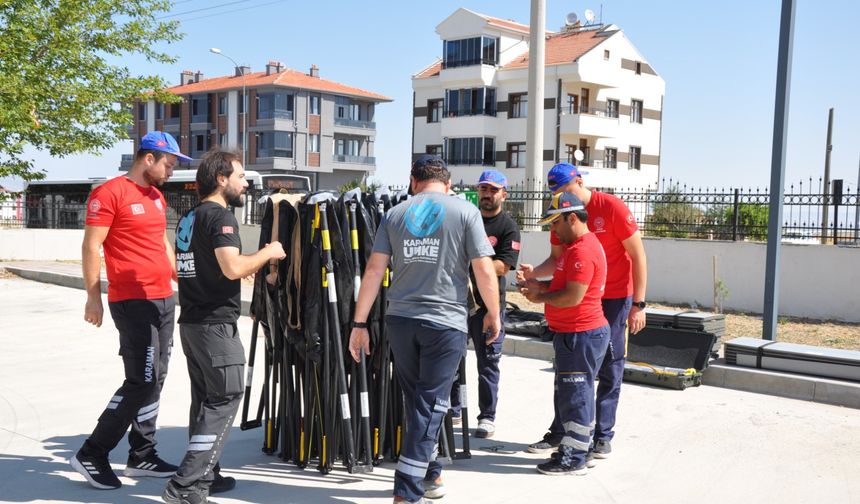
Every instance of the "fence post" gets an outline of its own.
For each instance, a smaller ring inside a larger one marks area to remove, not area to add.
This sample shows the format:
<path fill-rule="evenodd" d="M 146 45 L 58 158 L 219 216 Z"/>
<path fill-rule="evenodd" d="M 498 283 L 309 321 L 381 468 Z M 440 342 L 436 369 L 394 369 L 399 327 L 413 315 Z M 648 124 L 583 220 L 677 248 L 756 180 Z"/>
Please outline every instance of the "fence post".
<path fill-rule="evenodd" d="M 833 244 L 838 245 L 838 215 L 839 207 L 841 203 L 843 194 L 843 179 L 836 179 L 832 181 L 833 186 L 832 190 L 834 208 L 833 219 L 834 220 L 833 227 Z"/>
<path fill-rule="evenodd" d="M 735 187 L 734 191 L 733 204 L 733 211 L 732 234 L 732 241 L 737 241 L 738 226 L 739 218 L 739 189 Z"/>

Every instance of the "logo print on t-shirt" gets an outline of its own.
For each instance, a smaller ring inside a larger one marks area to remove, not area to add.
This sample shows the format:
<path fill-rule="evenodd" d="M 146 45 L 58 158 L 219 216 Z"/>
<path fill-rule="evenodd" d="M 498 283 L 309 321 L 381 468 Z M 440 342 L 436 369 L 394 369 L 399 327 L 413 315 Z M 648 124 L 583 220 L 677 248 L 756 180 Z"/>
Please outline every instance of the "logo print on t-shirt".
<path fill-rule="evenodd" d="M 188 251 L 190 247 L 195 218 L 195 212 L 192 210 L 180 220 L 177 227 L 176 234 L 176 244 L 178 249 L 182 251 Z"/>
<path fill-rule="evenodd" d="M 92 199 L 89 205 L 89 208 L 91 212 L 96 213 L 100 210 L 101 204 L 99 200 L 97 199 Z"/>
<path fill-rule="evenodd" d="M 433 234 L 441 225 L 444 220 L 445 213 L 445 209 L 442 204 L 426 198 L 425 200 L 418 204 L 414 204 L 407 210 L 405 222 L 407 229 L 412 235 L 422 238 Z"/>
<path fill-rule="evenodd" d="M 498 241 L 497 237 L 493 236 L 487 236 L 487 238 L 489 242 L 492 247 L 495 247 L 498 242 Z"/>
<path fill-rule="evenodd" d="M 157 199 L 153 200 L 153 202 L 156 207 L 159 211 L 163 212 L 163 207 L 160 199 Z"/>
<path fill-rule="evenodd" d="M 604 232 L 605 230 L 605 222 L 604 218 L 600 217 L 596 217 L 594 221 L 595 230 L 593 231 L 598 232 Z"/>
<path fill-rule="evenodd" d="M 233 234 L 234 230 L 232 226 L 222 226 L 222 234 Z"/>
<path fill-rule="evenodd" d="M 143 204 L 137 203 L 130 205 L 131 210 L 134 215 L 141 215 L 145 213 L 145 210 Z"/>

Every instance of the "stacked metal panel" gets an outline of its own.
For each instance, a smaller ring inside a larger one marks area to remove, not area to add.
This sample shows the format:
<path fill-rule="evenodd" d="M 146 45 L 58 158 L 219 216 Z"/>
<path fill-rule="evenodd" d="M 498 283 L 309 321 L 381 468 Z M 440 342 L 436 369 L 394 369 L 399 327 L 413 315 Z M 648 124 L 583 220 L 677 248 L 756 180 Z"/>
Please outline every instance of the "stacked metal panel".
<path fill-rule="evenodd" d="M 716 336 L 716 342 L 712 352 L 713 357 L 717 355 L 722 338 L 725 334 L 726 329 L 725 322 L 725 314 L 720 314 L 691 310 L 681 311 L 646 308 L 646 326 L 665 328 L 669 327 L 710 333 Z"/>
<path fill-rule="evenodd" d="M 806 345 L 776 342 L 752 338 L 742 337 L 726 342 L 725 347 L 726 363 L 735 365 L 842 379 L 860 381 L 860 352 L 848 350 L 826 348 Z"/>

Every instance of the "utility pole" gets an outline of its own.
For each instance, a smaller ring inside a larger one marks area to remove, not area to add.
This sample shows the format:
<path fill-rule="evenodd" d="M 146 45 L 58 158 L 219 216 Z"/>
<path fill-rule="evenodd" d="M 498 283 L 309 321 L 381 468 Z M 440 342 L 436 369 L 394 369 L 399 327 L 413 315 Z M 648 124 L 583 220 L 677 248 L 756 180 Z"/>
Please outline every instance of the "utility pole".
<path fill-rule="evenodd" d="M 545 0 L 531 0 L 531 9 L 529 43 L 528 90 L 527 140 L 526 138 L 527 162 L 525 171 L 526 179 L 526 189 L 530 194 L 526 201 L 526 213 L 525 230 L 539 230 L 537 223 L 540 217 L 542 209 L 542 203 L 539 197 L 543 190 L 543 154 L 544 118 L 545 50 Z"/>
<path fill-rule="evenodd" d="M 774 121 L 768 231 L 766 266 L 764 292 L 763 339 L 772 341 L 776 339 L 779 291 L 779 267 L 784 189 L 785 161 L 787 138 L 788 114 L 795 11 L 795 0 L 783 0 L 781 14 Z"/>
<path fill-rule="evenodd" d="M 822 196 L 823 198 L 822 202 L 821 243 L 825 245 L 828 227 L 830 197 L 830 164 L 832 148 L 832 132 L 834 113 L 834 108 L 829 108 L 829 114 L 827 132 L 823 187 Z"/>

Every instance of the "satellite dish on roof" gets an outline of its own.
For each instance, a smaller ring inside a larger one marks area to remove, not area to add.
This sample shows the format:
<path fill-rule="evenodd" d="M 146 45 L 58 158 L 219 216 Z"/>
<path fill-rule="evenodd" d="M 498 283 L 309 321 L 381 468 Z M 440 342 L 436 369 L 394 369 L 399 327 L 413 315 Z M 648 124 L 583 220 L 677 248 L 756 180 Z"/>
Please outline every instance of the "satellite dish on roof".
<path fill-rule="evenodd" d="M 574 157 L 577 162 L 582 161 L 584 158 L 584 154 L 582 150 L 578 149 L 577 148 L 574 152 Z"/>
<path fill-rule="evenodd" d="M 586 9 L 584 13 L 584 16 L 586 20 L 589 24 L 593 23 L 595 18 L 595 12 L 590 9 Z"/>
<path fill-rule="evenodd" d="M 575 24 L 579 21 L 578 15 L 574 12 L 570 12 L 572 13 L 568 13 L 565 17 L 565 23 L 567 26 L 571 26 Z"/>

